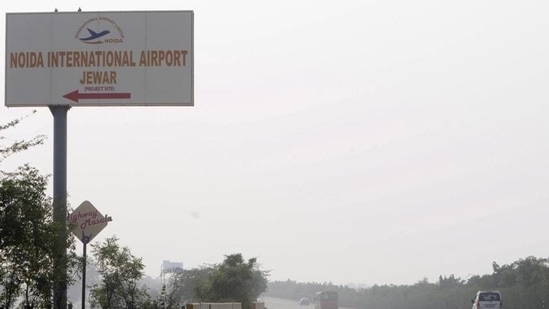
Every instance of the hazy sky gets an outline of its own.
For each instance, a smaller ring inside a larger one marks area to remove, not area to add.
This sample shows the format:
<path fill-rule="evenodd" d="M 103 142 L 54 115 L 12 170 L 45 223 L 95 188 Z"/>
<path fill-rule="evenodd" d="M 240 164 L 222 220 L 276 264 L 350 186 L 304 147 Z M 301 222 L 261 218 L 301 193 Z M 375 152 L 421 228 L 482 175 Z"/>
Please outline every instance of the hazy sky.
<path fill-rule="evenodd" d="M 245 258 L 257 257 L 264 270 L 271 270 L 271 280 L 380 284 L 412 284 L 426 277 L 433 283 L 442 275 L 467 276 L 492 273 L 492 262 L 508 264 L 525 257 L 549 257 L 549 35 L 549 1 L 472 0 L 454 1 L 429 0 L 269 1 L 236 0 L 138 1 L 2 1 L 2 12 L 76 11 L 79 6 L 83 11 L 194 10 L 195 23 L 195 107 L 73 107 L 68 114 L 68 189 L 70 204 L 75 207 L 86 199 L 115 220 L 92 242 L 114 235 L 138 257 L 142 257 L 148 274 L 158 277 L 162 260 L 181 261 L 187 269 L 222 261 L 225 254 L 242 253 Z M 46 144 L 2 162 L 3 168 L 12 168 L 27 162 L 46 173 L 53 173 L 53 116 L 45 106 L 16 129 L 2 134 L 15 139 L 47 134 Z M 1 122 L 30 113 L 32 108 L 2 108 Z M 1 15 L 0 42 L 5 46 L 5 14 Z M 4 73 L 0 85 L 4 94 Z"/>

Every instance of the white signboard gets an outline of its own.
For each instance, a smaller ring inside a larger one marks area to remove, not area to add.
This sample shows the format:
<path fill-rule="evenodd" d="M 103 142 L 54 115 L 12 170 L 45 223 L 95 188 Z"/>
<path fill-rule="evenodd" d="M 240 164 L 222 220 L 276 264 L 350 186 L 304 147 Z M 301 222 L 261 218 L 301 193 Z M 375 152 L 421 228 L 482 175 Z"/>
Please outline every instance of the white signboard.
<path fill-rule="evenodd" d="M 88 201 L 83 201 L 68 217 L 68 221 L 72 228 L 72 233 L 84 243 L 88 243 L 107 226 L 108 222 L 112 221 L 112 218 L 108 216 L 104 216 Z"/>
<path fill-rule="evenodd" d="M 183 269 L 183 263 L 181 262 L 172 262 L 168 260 L 164 260 L 162 264 L 162 272 L 168 272 L 173 271 L 177 269 Z"/>
<path fill-rule="evenodd" d="M 6 13 L 5 105 L 9 107 L 62 105 L 77 106 L 194 106 L 194 88 L 193 11 L 147 11 L 139 12 Z"/>

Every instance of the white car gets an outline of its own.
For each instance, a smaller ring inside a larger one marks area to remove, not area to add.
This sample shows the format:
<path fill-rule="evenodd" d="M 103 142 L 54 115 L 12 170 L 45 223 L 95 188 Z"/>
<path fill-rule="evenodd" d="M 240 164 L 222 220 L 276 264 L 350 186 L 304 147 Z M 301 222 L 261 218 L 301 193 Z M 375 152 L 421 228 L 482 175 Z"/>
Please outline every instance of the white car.
<path fill-rule="evenodd" d="M 472 309 L 503 309 L 503 303 L 501 295 L 499 291 L 478 291 L 475 297 L 472 301 L 473 304 Z"/>

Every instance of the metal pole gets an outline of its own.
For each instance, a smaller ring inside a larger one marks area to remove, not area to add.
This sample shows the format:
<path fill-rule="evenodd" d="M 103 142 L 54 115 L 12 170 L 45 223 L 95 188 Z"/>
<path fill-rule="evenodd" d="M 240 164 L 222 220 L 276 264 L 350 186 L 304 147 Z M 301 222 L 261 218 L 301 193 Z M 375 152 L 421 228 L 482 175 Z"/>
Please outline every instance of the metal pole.
<path fill-rule="evenodd" d="M 86 282 L 86 269 L 87 259 L 86 255 L 87 241 L 83 242 L 83 258 L 82 277 L 82 309 L 85 309 L 85 302 L 86 288 L 85 290 Z"/>
<path fill-rule="evenodd" d="M 66 250 L 67 244 L 67 181 L 67 113 L 71 106 L 49 106 L 54 119 L 53 176 L 53 221 L 60 227 L 54 247 L 53 264 L 55 275 L 53 285 L 53 304 L 55 309 L 67 309 L 67 254 Z"/>

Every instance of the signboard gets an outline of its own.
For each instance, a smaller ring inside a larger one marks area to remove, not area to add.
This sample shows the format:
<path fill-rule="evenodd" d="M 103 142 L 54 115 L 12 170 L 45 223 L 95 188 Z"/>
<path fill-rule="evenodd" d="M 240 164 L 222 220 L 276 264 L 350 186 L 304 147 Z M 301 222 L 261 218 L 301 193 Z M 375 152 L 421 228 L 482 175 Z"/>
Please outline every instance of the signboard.
<path fill-rule="evenodd" d="M 88 201 L 83 201 L 68 217 L 68 221 L 72 228 L 72 233 L 84 243 L 87 244 L 101 231 L 107 226 L 108 222 L 112 221 L 112 218 L 108 216 L 104 216 Z"/>
<path fill-rule="evenodd" d="M 194 88 L 193 11 L 139 11 L 133 12 L 6 13 L 5 105 L 9 107 L 65 105 L 72 106 L 194 106 Z"/>
<path fill-rule="evenodd" d="M 174 271 L 177 269 L 183 269 L 183 262 L 172 262 L 168 260 L 164 260 L 162 264 L 162 272 L 167 272 Z"/>

